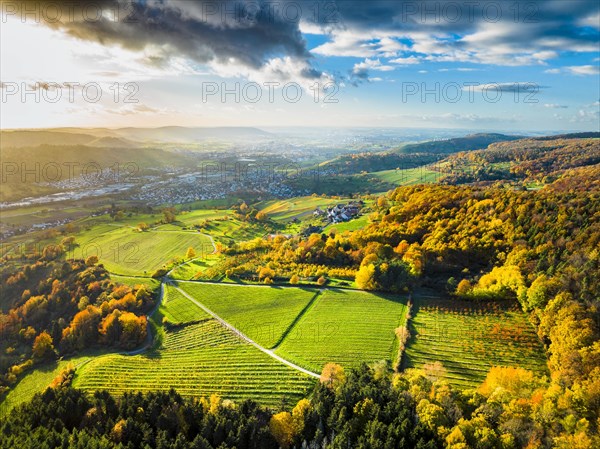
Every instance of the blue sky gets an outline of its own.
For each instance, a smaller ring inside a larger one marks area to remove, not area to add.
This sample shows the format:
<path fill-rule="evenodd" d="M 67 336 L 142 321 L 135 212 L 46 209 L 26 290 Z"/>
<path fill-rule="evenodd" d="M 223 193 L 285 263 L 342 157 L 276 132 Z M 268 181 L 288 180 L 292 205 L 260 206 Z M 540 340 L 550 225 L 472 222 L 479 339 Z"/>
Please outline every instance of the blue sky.
<path fill-rule="evenodd" d="M 341 126 L 429 127 L 491 130 L 550 131 L 583 130 L 599 131 L 600 111 L 600 8 L 598 2 L 585 0 L 509 1 L 354 1 L 308 0 L 303 2 L 255 0 L 152 1 L 138 2 L 107 0 L 89 2 L 93 9 L 72 9 L 72 2 L 37 2 L 25 12 L 18 2 L 2 2 L 1 57 L 0 71 L 2 98 L 1 128 L 73 126 Z"/>

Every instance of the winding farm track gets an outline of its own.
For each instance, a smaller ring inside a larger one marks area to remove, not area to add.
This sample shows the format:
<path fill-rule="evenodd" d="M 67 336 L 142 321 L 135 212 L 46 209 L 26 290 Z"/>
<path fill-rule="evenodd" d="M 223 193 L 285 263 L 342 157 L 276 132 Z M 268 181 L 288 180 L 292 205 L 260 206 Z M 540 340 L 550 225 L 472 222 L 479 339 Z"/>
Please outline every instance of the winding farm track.
<path fill-rule="evenodd" d="M 161 280 L 159 298 L 155 307 L 146 317 L 149 318 L 156 312 L 162 303 L 165 293 L 165 286 L 168 285 L 174 288 L 185 297 L 220 323 L 220 324 L 243 340 L 279 362 L 289 367 L 314 378 L 320 378 L 319 374 L 301 367 L 277 355 L 273 351 L 262 346 L 247 336 L 242 332 L 184 291 L 177 286 L 170 277 L 170 274 L 177 268 L 191 262 L 196 259 L 192 259 L 172 268 Z M 143 353 L 152 347 L 153 339 L 151 333 L 151 327 L 148 319 L 147 342 L 142 348 L 136 350 L 123 353 L 131 356 Z M 216 253 L 217 249 L 212 236 L 206 235 L 210 240 L 213 246 L 213 253 Z M 227 284 L 219 284 L 220 285 L 230 285 L 233 287 L 242 287 L 247 285 Z M 309 306 L 313 303 L 315 298 L 314 297 Z M 179 282 L 187 282 L 185 281 L 176 281 Z"/>
<path fill-rule="evenodd" d="M 270 350 L 262 346 L 241 332 L 241 331 L 230 324 L 180 288 L 170 282 L 167 282 L 180 293 L 215 319 L 222 325 L 240 338 L 274 359 L 298 371 L 315 378 L 320 378 L 319 374 L 313 372 L 303 368 L 281 357 Z"/>

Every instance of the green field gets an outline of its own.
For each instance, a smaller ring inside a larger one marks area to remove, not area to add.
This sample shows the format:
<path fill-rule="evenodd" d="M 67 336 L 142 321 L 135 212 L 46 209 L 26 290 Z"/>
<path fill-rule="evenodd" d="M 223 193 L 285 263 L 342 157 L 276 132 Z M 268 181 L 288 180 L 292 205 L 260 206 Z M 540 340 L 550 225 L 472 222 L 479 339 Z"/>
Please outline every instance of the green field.
<path fill-rule="evenodd" d="M 330 231 L 334 230 L 338 233 L 342 233 L 346 231 L 353 231 L 359 229 L 361 229 L 366 226 L 369 222 L 368 215 L 362 215 L 350 221 L 330 225 L 325 228 L 326 231 Z"/>
<path fill-rule="evenodd" d="M 158 311 L 160 315 L 167 318 L 170 323 L 177 324 L 182 324 L 211 317 L 209 315 L 183 295 L 177 289 L 172 286 L 167 285 L 165 288 L 165 296 L 161 305 Z"/>
<path fill-rule="evenodd" d="M 131 287 L 135 287 L 137 285 L 143 285 L 147 287 L 151 291 L 157 290 L 160 286 L 160 282 L 158 279 L 141 277 L 134 277 L 115 275 L 114 274 L 109 277 L 114 281 Z"/>
<path fill-rule="evenodd" d="M 482 382 L 491 366 L 516 366 L 531 370 L 540 375 L 546 374 L 546 361 L 543 348 L 533 328 L 529 323 L 516 302 L 470 302 L 422 297 L 416 299 L 409 329 L 411 336 L 405 355 L 404 368 L 419 367 L 438 361 L 442 362 L 447 372 L 446 378 L 451 383 L 461 387 L 474 387 Z"/>
<path fill-rule="evenodd" d="M 369 176 L 372 176 L 380 180 L 397 186 L 402 185 L 408 185 L 426 183 L 434 183 L 440 181 L 441 175 L 439 172 L 428 169 L 425 167 L 419 167 L 419 168 L 395 170 L 388 170 L 370 173 Z"/>
<path fill-rule="evenodd" d="M 395 329 L 404 322 L 407 310 L 405 298 L 348 290 L 327 290 L 300 319 L 293 329 L 276 350 L 277 354 L 301 366 L 320 372 L 324 364 L 330 362 L 338 363 L 346 367 L 354 367 L 363 362 L 371 363 L 383 360 L 393 360 L 396 344 Z"/>
<path fill-rule="evenodd" d="M 57 376 L 70 364 L 76 367 L 81 365 L 91 359 L 91 355 L 81 355 L 73 358 L 56 362 L 39 367 L 25 375 L 11 390 L 0 404 L 0 416 L 14 407 L 24 402 L 30 401 L 36 393 L 44 391 Z"/>
<path fill-rule="evenodd" d="M 175 258 L 183 258 L 188 248 L 193 247 L 199 257 L 210 254 L 214 249 L 208 237 L 197 232 L 187 231 L 154 231 L 140 232 L 129 227 L 118 227 L 107 225 L 92 227 L 92 228 L 74 236 L 79 246 L 74 251 L 75 258 L 85 258 L 92 255 L 97 255 L 108 271 L 118 274 L 127 275 L 151 275 L 154 271 Z"/>
<path fill-rule="evenodd" d="M 209 267 L 215 264 L 218 258 L 218 255 L 210 255 L 205 259 L 193 260 L 181 265 L 176 266 L 170 274 L 170 277 L 174 279 L 189 280 L 194 279 L 198 273 L 204 271 Z"/>
<path fill-rule="evenodd" d="M 330 198 L 325 198 L 318 196 L 307 196 L 294 198 L 287 200 L 273 200 L 260 203 L 256 206 L 265 213 L 273 220 L 286 222 L 295 219 L 301 219 L 311 217 L 313 212 L 318 207 L 325 208 L 341 201 Z"/>
<path fill-rule="evenodd" d="M 166 231 L 188 230 L 201 225 L 201 232 L 212 236 L 215 240 L 227 243 L 230 239 L 239 240 L 248 240 L 265 235 L 266 231 L 260 224 L 242 221 L 236 218 L 232 210 L 221 210 L 200 209 L 178 213 L 176 217 L 176 221 L 172 223 L 159 225 L 154 229 Z"/>
<path fill-rule="evenodd" d="M 188 300 L 189 308 L 186 312 L 181 296 L 169 294 L 169 298 L 162 308 L 165 315 L 177 317 L 188 324 L 165 330 L 160 346 L 143 354 L 131 356 L 119 354 L 113 354 L 95 358 L 78 370 L 74 383 L 75 387 L 87 390 L 106 389 L 115 394 L 121 394 L 131 391 L 167 390 L 172 387 L 185 397 L 209 396 L 214 393 L 228 399 L 239 400 L 250 398 L 268 406 L 279 407 L 285 400 L 288 407 L 307 394 L 315 380 L 275 360 L 239 338 L 215 320 L 210 318 Z"/>
<path fill-rule="evenodd" d="M 298 316 L 311 302 L 319 290 L 296 288 L 284 288 L 261 286 L 249 286 L 225 285 L 202 283 L 180 283 L 179 286 L 198 301 L 249 337 L 266 348 L 271 348 L 276 345 Z"/>

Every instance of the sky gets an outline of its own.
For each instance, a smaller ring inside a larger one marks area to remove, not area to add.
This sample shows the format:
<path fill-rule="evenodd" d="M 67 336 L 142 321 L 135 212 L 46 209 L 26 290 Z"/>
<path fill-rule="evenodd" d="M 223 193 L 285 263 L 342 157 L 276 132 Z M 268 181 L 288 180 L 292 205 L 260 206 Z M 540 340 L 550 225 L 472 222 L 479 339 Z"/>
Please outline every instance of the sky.
<path fill-rule="evenodd" d="M 402 127 L 445 128 L 510 131 L 600 131 L 600 2 L 592 0 L 478 1 L 239 0 L 165 1 L 1 1 L 0 33 L 0 125 L 1 129 L 62 127 L 247 126 Z"/>

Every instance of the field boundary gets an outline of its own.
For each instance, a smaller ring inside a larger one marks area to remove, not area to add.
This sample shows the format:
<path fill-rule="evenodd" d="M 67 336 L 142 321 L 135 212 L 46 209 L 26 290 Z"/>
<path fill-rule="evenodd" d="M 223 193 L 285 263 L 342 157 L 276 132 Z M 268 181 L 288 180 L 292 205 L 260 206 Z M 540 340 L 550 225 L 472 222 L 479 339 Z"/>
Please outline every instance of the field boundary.
<path fill-rule="evenodd" d="M 306 369 L 287 360 L 274 353 L 273 351 L 262 346 L 241 332 L 241 331 L 230 324 L 218 315 L 209 309 L 186 292 L 181 289 L 175 284 L 169 282 L 170 285 L 195 304 L 218 321 L 223 326 L 253 346 L 274 359 L 294 369 L 314 378 L 320 378 L 320 375 L 316 373 Z"/>
<path fill-rule="evenodd" d="M 297 324 L 308 311 L 312 308 L 323 291 L 319 289 L 313 296 L 307 305 L 301 310 L 281 336 L 276 343 L 271 349 L 276 350 L 291 332 Z"/>
<path fill-rule="evenodd" d="M 401 324 L 395 331 L 396 335 L 392 351 L 392 365 L 394 372 L 402 372 L 405 358 L 406 348 L 411 339 L 410 329 L 412 317 L 413 305 L 412 294 L 409 294 L 407 302 L 407 306 L 405 314 L 404 324 Z M 399 329 L 403 329 L 402 333 L 398 333 Z"/>

